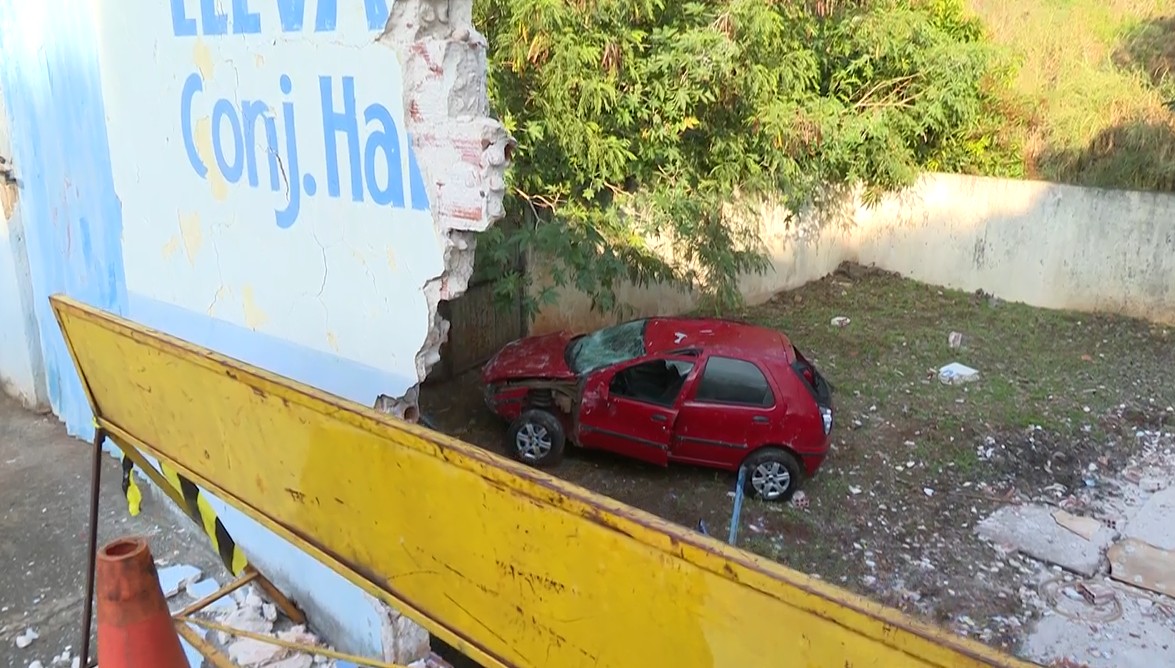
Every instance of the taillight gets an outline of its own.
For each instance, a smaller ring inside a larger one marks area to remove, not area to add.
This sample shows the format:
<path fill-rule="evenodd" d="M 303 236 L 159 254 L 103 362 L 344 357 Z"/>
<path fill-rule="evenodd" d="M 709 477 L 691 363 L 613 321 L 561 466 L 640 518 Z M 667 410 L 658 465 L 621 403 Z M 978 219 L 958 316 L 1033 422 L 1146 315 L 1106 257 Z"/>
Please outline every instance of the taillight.
<path fill-rule="evenodd" d="M 815 377 L 810 367 L 805 367 L 802 371 L 803 378 L 807 381 L 809 385 L 815 387 Z"/>

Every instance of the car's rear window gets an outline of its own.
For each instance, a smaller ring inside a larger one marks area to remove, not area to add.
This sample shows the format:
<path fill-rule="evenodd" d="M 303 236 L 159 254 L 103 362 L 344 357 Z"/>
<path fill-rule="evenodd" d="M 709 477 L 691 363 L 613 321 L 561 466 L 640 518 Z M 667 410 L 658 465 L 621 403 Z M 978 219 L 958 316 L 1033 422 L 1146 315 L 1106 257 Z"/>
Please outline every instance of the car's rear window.
<path fill-rule="evenodd" d="M 770 406 L 774 404 L 773 394 L 763 373 L 756 365 L 748 361 L 729 357 L 711 356 L 707 362 L 696 393 L 696 401 L 753 406 Z"/>

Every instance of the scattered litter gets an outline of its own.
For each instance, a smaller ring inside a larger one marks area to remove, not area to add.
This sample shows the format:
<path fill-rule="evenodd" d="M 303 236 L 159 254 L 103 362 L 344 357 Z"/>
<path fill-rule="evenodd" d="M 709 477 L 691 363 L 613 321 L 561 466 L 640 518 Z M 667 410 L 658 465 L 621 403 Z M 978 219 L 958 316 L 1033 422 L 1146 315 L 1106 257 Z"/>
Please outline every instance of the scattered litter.
<path fill-rule="evenodd" d="M 858 495 L 862 492 L 862 488 L 857 486 L 851 486 L 850 485 L 849 490 L 852 495 Z"/>
<path fill-rule="evenodd" d="M 24 649 L 30 646 L 39 636 L 35 630 L 30 628 L 23 633 L 17 636 L 15 640 L 15 646 L 20 649 Z"/>
<path fill-rule="evenodd" d="M 71 660 L 71 648 L 67 647 L 61 654 L 57 656 L 52 659 L 52 664 L 56 665 L 58 664 L 69 663 Z"/>
<path fill-rule="evenodd" d="M 42 662 L 38 660 L 35 660 L 29 664 L 28 668 L 44 668 Z"/>
<path fill-rule="evenodd" d="M 832 318 L 831 323 L 832 326 L 840 328 L 847 327 L 851 323 L 851 319 L 847 317 L 843 316 L 839 316 Z"/>
<path fill-rule="evenodd" d="M 970 382 L 978 379 L 979 375 L 979 371 L 957 362 L 954 362 L 941 367 L 938 372 L 938 379 L 944 384 L 952 385 Z"/>
<path fill-rule="evenodd" d="M 182 589 L 186 589 L 190 584 L 199 580 L 202 574 L 201 570 L 193 566 L 187 565 L 176 565 L 160 569 L 158 573 L 161 586 L 165 597 L 170 598 L 176 595 Z"/>
<path fill-rule="evenodd" d="M 955 349 L 962 347 L 963 337 L 961 333 L 952 331 L 948 337 L 948 344 L 950 348 Z"/>
<path fill-rule="evenodd" d="M 924 494 L 928 497 L 932 497 L 934 494 L 934 490 L 931 488 L 923 488 L 923 490 Z"/>

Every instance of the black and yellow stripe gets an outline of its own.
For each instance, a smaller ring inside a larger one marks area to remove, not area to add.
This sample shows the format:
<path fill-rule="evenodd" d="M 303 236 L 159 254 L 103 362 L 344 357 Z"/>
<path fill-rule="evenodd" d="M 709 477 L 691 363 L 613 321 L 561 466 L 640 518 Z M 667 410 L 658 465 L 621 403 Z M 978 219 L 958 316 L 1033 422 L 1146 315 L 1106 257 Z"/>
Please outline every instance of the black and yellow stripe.
<path fill-rule="evenodd" d="M 199 525 L 208 537 L 224 564 L 235 577 L 243 573 L 248 563 L 243 551 L 238 547 L 208 502 L 203 492 L 193 483 L 160 461 L 159 465 L 162 477 L 171 487 L 175 493 L 168 495 L 180 504 L 186 515 Z M 122 488 L 128 502 L 129 510 L 132 516 L 138 514 L 141 496 L 133 475 L 134 462 L 124 454 L 122 460 L 123 477 Z"/>

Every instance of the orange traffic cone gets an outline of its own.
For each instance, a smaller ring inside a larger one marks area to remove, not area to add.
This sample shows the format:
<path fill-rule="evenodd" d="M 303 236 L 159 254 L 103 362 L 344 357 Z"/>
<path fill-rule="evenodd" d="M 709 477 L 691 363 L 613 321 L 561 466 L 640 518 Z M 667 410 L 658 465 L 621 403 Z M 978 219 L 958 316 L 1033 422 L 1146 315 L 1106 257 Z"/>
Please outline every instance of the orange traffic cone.
<path fill-rule="evenodd" d="M 188 663 L 173 625 L 152 555 L 146 541 L 141 538 L 123 538 L 107 544 L 98 552 L 96 566 L 97 657 L 100 668 L 188 668 Z"/>

